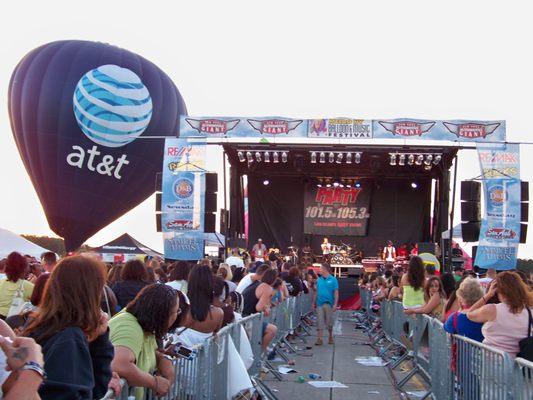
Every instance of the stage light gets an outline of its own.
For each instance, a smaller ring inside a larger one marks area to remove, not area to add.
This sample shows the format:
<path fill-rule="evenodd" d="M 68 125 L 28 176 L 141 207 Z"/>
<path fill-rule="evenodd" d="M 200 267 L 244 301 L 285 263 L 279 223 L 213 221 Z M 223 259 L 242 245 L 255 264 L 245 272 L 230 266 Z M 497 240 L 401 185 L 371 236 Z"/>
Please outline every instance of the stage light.
<path fill-rule="evenodd" d="M 286 163 L 288 159 L 288 155 L 287 152 L 282 152 L 281 155 L 281 159 L 283 163 Z"/>
<path fill-rule="evenodd" d="M 340 164 L 342 162 L 343 154 L 344 153 L 339 153 L 338 152 L 337 157 L 336 163 Z"/>
<path fill-rule="evenodd" d="M 245 162 L 246 160 L 246 159 L 243 152 L 242 151 L 238 151 L 238 157 L 240 162 Z"/>
<path fill-rule="evenodd" d="M 439 164 L 442 158 L 443 157 L 439 154 L 440 155 L 437 155 L 434 157 L 433 164 L 435 164 L 435 165 Z"/>
<path fill-rule="evenodd" d="M 341 184 L 337 181 L 334 181 L 333 186 L 335 187 L 339 187 L 340 185 Z"/>
<path fill-rule="evenodd" d="M 270 161 L 270 154 L 267 150 L 264 154 L 264 161 L 265 163 L 269 163 Z"/>
<path fill-rule="evenodd" d="M 251 152 L 247 152 L 246 155 L 248 162 L 251 163 L 254 161 L 253 158 L 252 154 Z"/>
<path fill-rule="evenodd" d="M 393 153 L 389 153 L 390 155 L 390 164 L 391 166 L 395 166 L 396 165 L 396 161 L 397 155 Z"/>
<path fill-rule="evenodd" d="M 331 180 L 332 179 L 329 178 L 325 179 L 326 187 L 329 188 L 333 185 L 331 185 Z"/>
<path fill-rule="evenodd" d="M 414 154 L 409 154 L 408 159 L 408 165 L 413 165 L 414 163 L 415 158 Z"/>
<path fill-rule="evenodd" d="M 424 163 L 426 166 L 430 166 L 433 159 L 433 155 L 432 154 L 428 154 L 430 155 L 427 155 L 425 160 Z"/>
<path fill-rule="evenodd" d="M 322 187 L 323 181 L 322 179 L 318 179 L 317 187 L 320 187 L 318 188 Z"/>
<path fill-rule="evenodd" d="M 325 154 L 326 153 L 322 152 L 320 154 L 320 163 L 323 163 L 321 164 L 325 163 Z"/>
<path fill-rule="evenodd" d="M 335 160 L 335 154 L 332 152 L 330 152 L 329 155 L 329 163 L 333 163 Z"/>
<path fill-rule="evenodd" d="M 404 166 L 405 164 L 406 155 L 404 154 L 400 154 L 399 159 L 399 164 L 400 166 Z"/>
<path fill-rule="evenodd" d="M 356 181 L 355 185 L 354 185 L 356 188 L 360 188 L 361 186 L 361 185 L 360 181 Z"/>
<path fill-rule="evenodd" d="M 268 179 L 266 179 L 263 181 L 263 185 L 267 186 L 268 184 L 269 186 L 269 182 L 270 183 Z"/>
<path fill-rule="evenodd" d="M 316 152 L 312 152 L 311 155 L 311 163 L 316 164 L 317 160 L 317 156 Z"/>
<path fill-rule="evenodd" d="M 358 164 L 361 162 L 361 154 L 362 153 L 358 152 L 356 153 L 355 154 L 355 163 Z"/>
<path fill-rule="evenodd" d="M 352 162 L 352 153 L 347 153 L 346 156 L 346 164 L 351 164 Z"/>
<path fill-rule="evenodd" d="M 347 188 L 351 188 L 353 184 L 353 181 L 351 180 L 347 180 L 345 185 Z"/>
<path fill-rule="evenodd" d="M 421 165 L 424 159 L 424 155 L 420 154 L 421 155 L 418 155 L 416 160 L 415 163 L 417 165 Z"/>
<path fill-rule="evenodd" d="M 273 163 L 279 163 L 279 156 L 278 152 L 273 152 Z"/>
<path fill-rule="evenodd" d="M 418 186 L 417 182 L 413 181 L 410 183 L 411 188 L 413 189 L 417 189 L 418 187 Z"/>
<path fill-rule="evenodd" d="M 430 171 L 432 169 L 432 165 L 430 164 L 428 165 L 424 165 L 424 169 L 427 171 Z"/>
<path fill-rule="evenodd" d="M 261 156 L 260 152 L 255 152 L 255 157 L 257 161 L 257 162 L 261 162 Z"/>

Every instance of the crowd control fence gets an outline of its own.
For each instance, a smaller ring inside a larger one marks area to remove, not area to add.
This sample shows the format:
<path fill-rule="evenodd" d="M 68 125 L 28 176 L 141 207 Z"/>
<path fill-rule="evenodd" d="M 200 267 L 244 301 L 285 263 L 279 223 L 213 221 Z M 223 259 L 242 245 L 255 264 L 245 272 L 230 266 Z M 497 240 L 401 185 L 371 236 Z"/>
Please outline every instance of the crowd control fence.
<path fill-rule="evenodd" d="M 164 400 L 184 399 L 191 400 L 220 400 L 232 398 L 228 391 L 228 373 L 231 369 L 228 347 L 233 345 L 241 355 L 242 335 L 246 335 L 250 345 L 252 361 L 248 373 L 254 388 L 266 399 L 275 399 L 275 395 L 260 381 L 259 374 L 263 365 L 269 365 L 261 346 L 264 323 L 271 323 L 277 326 L 277 334 L 271 345 L 272 350 L 282 357 L 286 357 L 285 352 L 279 350 L 281 345 L 291 351 L 292 345 L 287 341 L 287 336 L 294 333 L 296 329 L 302 329 L 306 332 L 309 328 L 304 319 L 312 310 L 312 294 L 302 294 L 298 296 L 289 298 L 272 308 L 269 316 L 259 313 L 254 314 L 228 325 L 223 328 L 203 343 L 194 347 L 194 357 L 189 359 L 179 358 L 174 358 L 173 363 L 175 371 L 171 390 L 167 395 L 158 397 L 150 391 L 128 386 L 127 382 L 123 380 L 124 385 L 121 393 L 116 394 L 110 389 L 102 400 L 132 400 L 136 399 L 151 400 L 159 399 Z"/>
<path fill-rule="evenodd" d="M 382 300 L 378 313 L 372 309 L 372 293 L 365 289 L 361 289 L 361 312 L 366 326 L 374 343 L 379 349 L 379 355 L 388 360 L 392 370 L 410 360 L 412 367 L 403 379 L 395 384 L 401 389 L 414 375 L 419 375 L 428 381 L 429 389 L 422 398 L 432 397 L 437 400 L 533 400 L 533 363 L 520 358 L 513 359 L 507 353 L 465 337 L 458 335 L 450 335 L 444 330 L 442 322 L 427 315 L 418 314 L 410 316 L 405 315 L 401 302 Z"/>

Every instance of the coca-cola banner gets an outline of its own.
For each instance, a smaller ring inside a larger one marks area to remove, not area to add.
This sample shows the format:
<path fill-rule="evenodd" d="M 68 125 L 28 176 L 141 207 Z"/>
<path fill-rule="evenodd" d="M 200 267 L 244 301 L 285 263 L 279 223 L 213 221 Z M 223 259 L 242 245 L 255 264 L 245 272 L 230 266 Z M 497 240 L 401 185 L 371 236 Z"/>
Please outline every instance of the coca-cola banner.
<path fill-rule="evenodd" d="M 370 203 L 370 194 L 371 190 L 369 188 L 341 187 L 319 187 L 310 184 L 306 188 L 304 199 L 304 233 L 322 235 L 365 236 L 367 232 L 368 221 L 370 217 L 369 207 Z"/>

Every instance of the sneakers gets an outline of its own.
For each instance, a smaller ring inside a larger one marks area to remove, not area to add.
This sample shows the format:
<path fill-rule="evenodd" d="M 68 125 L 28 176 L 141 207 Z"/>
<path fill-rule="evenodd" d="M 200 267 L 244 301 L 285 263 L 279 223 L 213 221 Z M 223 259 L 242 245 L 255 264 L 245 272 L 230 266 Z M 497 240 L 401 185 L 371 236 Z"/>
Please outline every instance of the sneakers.
<path fill-rule="evenodd" d="M 318 338 L 316 342 L 315 343 L 316 346 L 319 346 L 323 344 L 323 342 L 322 338 Z"/>
<path fill-rule="evenodd" d="M 333 337 L 329 337 L 328 342 L 328 344 L 333 345 L 334 343 L 334 341 Z"/>

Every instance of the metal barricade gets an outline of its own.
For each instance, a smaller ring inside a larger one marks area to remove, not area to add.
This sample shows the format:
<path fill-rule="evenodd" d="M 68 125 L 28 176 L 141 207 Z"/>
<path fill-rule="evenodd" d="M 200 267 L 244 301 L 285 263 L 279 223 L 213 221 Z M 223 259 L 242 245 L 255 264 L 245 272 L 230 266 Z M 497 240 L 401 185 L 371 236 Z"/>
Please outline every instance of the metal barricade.
<path fill-rule="evenodd" d="M 443 328 L 443 324 L 438 320 L 434 318 L 428 323 L 429 335 L 429 346 L 430 350 L 429 367 L 429 372 L 431 383 L 431 390 L 436 400 L 447 400 L 452 399 L 453 381 L 451 367 L 451 336 L 445 332 Z"/>
<path fill-rule="evenodd" d="M 533 398 L 533 362 L 531 362 L 521 358 L 516 358 L 513 367 L 513 377 L 512 381 L 513 387 L 513 400 L 529 400 Z"/>
<path fill-rule="evenodd" d="M 458 399 L 479 400 L 501 400 L 511 398 L 511 385 L 510 387 L 512 366 L 511 359 L 507 353 L 462 336 L 457 335 L 453 335 L 453 342 L 456 348 L 455 360 L 452 360 L 455 372 L 454 390 Z"/>

